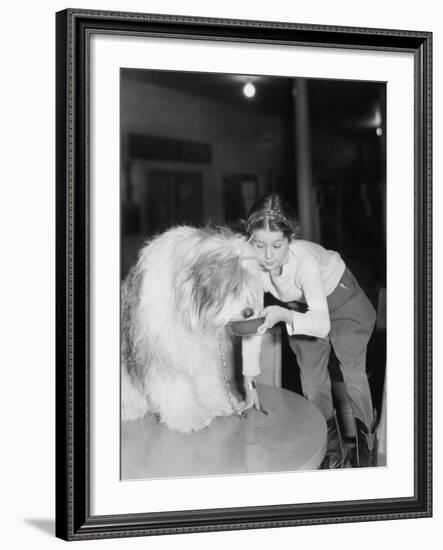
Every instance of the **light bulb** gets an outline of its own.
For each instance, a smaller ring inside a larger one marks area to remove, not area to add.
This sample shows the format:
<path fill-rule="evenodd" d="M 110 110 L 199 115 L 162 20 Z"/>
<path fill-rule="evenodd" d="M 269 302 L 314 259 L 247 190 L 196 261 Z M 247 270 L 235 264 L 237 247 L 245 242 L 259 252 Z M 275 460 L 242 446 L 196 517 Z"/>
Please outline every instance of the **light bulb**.
<path fill-rule="evenodd" d="M 254 97 L 255 93 L 256 90 L 254 85 L 251 83 L 249 82 L 245 84 L 243 88 L 243 92 L 246 97 L 250 98 Z"/>

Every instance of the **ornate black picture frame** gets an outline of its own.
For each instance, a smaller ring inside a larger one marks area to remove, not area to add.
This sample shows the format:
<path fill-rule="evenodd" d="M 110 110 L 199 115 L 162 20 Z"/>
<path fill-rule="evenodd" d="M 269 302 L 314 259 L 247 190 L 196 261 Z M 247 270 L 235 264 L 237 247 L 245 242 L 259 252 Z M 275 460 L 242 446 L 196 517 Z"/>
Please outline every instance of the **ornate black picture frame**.
<path fill-rule="evenodd" d="M 56 132 L 56 230 L 56 328 L 56 536 L 66 540 L 74 540 L 227 530 L 428 517 L 432 514 L 431 325 L 431 260 L 431 194 L 432 34 L 427 32 L 311 25 L 290 23 L 198 18 L 194 17 L 68 9 L 57 14 L 56 57 L 57 78 Z M 415 376 L 414 409 L 415 413 L 414 448 L 414 496 L 371 500 L 270 505 L 258 502 L 256 506 L 221 509 L 184 510 L 93 516 L 90 510 L 90 333 L 89 320 L 90 288 L 90 148 L 89 104 L 90 39 L 95 33 L 112 35 L 168 37 L 303 46 L 412 53 L 414 57 L 415 104 L 414 156 L 415 175 L 414 320 L 415 333 L 414 348 Z"/>

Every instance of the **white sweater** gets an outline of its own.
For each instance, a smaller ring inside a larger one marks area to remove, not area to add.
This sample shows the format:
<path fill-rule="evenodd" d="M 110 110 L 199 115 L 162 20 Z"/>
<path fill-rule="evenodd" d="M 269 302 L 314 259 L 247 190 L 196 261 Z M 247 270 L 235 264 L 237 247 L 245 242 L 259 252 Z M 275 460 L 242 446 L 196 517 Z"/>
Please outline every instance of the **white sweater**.
<path fill-rule="evenodd" d="M 263 283 L 264 289 L 282 302 L 298 301 L 307 304 L 307 311 L 303 313 L 292 311 L 293 319 L 292 324 L 285 324 L 289 335 L 299 334 L 323 338 L 327 336 L 330 330 L 330 321 L 326 297 L 334 291 L 340 280 L 345 270 L 345 264 L 337 252 L 327 250 L 318 244 L 301 240 L 297 240 L 289 245 L 288 257 L 282 268 L 282 273 L 277 276 L 263 270 Z M 259 358 L 262 339 L 262 335 L 254 335 L 243 338 L 243 375 L 254 376 L 260 373 Z"/>

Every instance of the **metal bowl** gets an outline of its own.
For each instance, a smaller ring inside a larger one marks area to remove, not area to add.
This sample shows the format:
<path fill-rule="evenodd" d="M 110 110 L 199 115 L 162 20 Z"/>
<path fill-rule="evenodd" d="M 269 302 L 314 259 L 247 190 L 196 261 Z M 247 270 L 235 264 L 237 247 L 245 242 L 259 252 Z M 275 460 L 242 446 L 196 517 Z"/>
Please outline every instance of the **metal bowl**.
<path fill-rule="evenodd" d="M 247 319 L 232 321 L 230 322 L 230 326 L 234 334 L 238 336 L 243 336 L 255 334 L 257 333 L 257 329 L 263 324 L 265 320 L 264 315 L 259 317 L 254 317 Z"/>

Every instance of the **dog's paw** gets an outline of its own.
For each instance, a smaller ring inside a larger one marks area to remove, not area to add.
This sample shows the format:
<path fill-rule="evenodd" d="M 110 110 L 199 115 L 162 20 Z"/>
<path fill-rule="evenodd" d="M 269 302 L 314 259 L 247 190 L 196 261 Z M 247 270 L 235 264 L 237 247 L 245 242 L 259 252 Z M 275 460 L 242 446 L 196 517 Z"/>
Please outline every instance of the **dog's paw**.
<path fill-rule="evenodd" d="M 191 429 L 191 431 L 200 431 L 206 428 L 211 424 L 213 419 L 211 417 L 199 423 L 194 425 Z"/>
<path fill-rule="evenodd" d="M 163 422 L 167 428 L 173 430 L 178 431 L 182 433 L 187 433 L 200 431 L 208 427 L 211 423 L 213 418 L 206 416 L 202 417 L 185 418 L 181 418 L 174 421 L 168 420 L 170 421 Z"/>
<path fill-rule="evenodd" d="M 223 414 L 224 416 L 228 416 L 239 413 L 245 408 L 245 401 L 239 398 L 235 395 L 231 393 L 231 399 Z"/>
<path fill-rule="evenodd" d="M 147 399 L 141 396 L 137 396 L 137 398 L 129 402 L 124 400 L 121 405 L 121 417 L 122 421 L 130 421 L 139 419 L 145 417 L 149 412 L 148 407 L 148 403 Z"/>

